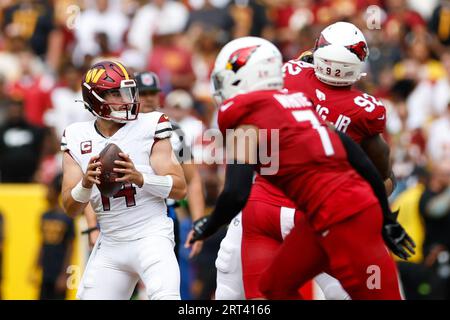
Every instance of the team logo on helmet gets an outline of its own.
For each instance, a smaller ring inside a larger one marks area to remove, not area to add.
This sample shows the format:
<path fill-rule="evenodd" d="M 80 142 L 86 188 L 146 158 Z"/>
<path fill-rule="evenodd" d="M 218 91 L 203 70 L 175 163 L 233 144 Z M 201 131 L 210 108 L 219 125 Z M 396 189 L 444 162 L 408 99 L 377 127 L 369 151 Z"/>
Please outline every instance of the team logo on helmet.
<path fill-rule="evenodd" d="M 231 70 L 234 72 L 236 72 L 247 63 L 250 57 L 256 50 L 259 46 L 260 45 L 255 45 L 257 46 L 253 46 L 239 49 L 232 53 L 228 61 L 226 68 L 227 70 Z"/>
<path fill-rule="evenodd" d="M 366 43 L 363 41 L 359 41 L 358 43 L 351 45 L 349 45 L 344 47 L 357 56 L 360 61 L 364 61 L 366 58 L 368 53 L 368 49 Z M 316 50 L 323 47 L 330 45 L 331 43 L 326 40 L 325 37 L 321 34 L 319 38 L 316 40 L 315 49 Z"/>
<path fill-rule="evenodd" d="M 364 61 L 365 60 L 367 56 L 368 50 L 366 43 L 363 41 L 361 41 L 357 43 L 352 45 L 345 46 L 348 50 L 355 54 L 359 59 L 360 61 Z"/>
<path fill-rule="evenodd" d="M 105 73 L 105 69 L 92 68 L 86 73 L 85 80 L 86 83 L 97 83 L 101 76 Z"/>
<path fill-rule="evenodd" d="M 327 41 L 323 35 L 321 34 L 319 38 L 316 41 L 315 45 L 315 49 L 314 51 L 319 48 L 321 48 L 331 44 L 331 43 Z"/>

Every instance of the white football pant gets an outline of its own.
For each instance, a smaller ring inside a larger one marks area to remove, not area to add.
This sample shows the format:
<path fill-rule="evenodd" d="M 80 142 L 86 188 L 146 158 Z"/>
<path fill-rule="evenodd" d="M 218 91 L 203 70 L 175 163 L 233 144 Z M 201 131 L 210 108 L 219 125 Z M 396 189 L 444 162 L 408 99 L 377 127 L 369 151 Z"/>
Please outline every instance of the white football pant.
<path fill-rule="evenodd" d="M 180 273 L 178 263 L 174 251 L 174 243 L 171 238 L 160 235 L 153 235 L 137 240 L 120 242 L 106 237 L 100 234 L 96 244 L 90 256 L 77 293 L 77 298 L 84 300 L 129 300 L 139 279 L 145 284 L 147 295 L 150 300 L 180 300 Z"/>

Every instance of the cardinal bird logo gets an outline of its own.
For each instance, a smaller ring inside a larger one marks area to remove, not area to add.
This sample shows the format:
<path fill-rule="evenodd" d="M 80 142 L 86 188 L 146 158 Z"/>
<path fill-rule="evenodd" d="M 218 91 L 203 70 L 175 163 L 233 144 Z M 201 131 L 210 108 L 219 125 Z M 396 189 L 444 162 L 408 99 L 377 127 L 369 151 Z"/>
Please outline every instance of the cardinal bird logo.
<path fill-rule="evenodd" d="M 360 61 L 364 61 L 366 58 L 368 53 L 368 49 L 366 43 L 363 41 L 359 41 L 358 43 L 350 45 L 344 47 L 357 56 Z M 319 35 L 321 36 L 316 40 L 315 47 L 314 51 L 320 48 L 330 45 L 331 43 L 327 41 L 323 35 Z"/>
<path fill-rule="evenodd" d="M 316 41 L 314 51 L 318 49 L 319 48 L 321 48 L 331 44 L 331 43 L 326 40 L 325 37 L 321 34 L 319 38 Z"/>
<path fill-rule="evenodd" d="M 244 48 L 239 49 L 232 53 L 228 61 L 226 68 L 227 70 L 231 70 L 234 72 L 236 72 L 247 63 L 250 57 L 256 50 L 259 46 L 260 45 L 255 45 L 257 46 L 252 46 Z"/>
<path fill-rule="evenodd" d="M 367 47 L 366 43 L 363 41 L 361 41 L 355 44 L 346 46 L 346 48 L 357 56 L 360 60 L 360 61 L 364 61 L 366 59 L 368 50 Z"/>

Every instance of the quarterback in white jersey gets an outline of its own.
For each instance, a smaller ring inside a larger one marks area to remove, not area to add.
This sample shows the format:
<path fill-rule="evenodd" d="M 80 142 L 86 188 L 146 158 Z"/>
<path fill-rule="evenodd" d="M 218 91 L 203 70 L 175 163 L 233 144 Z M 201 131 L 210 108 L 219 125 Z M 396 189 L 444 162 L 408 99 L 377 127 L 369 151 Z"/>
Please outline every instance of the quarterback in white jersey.
<path fill-rule="evenodd" d="M 174 157 L 169 139 L 171 135 L 172 129 L 167 117 L 161 113 L 141 114 L 138 119 L 139 105 L 135 81 L 120 62 L 104 61 L 96 64 L 86 73 L 82 83 L 83 99 L 86 108 L 97 117 L 94 121 L 75 123 L 66 128 L 62 141 L 63 159 L 63 203 L 67 213 L 73 216 L 81 213 L 89 201 L 97 215 L 100 226 L 101 233 L 91 254 L 77 294 L 79 299 L 129 299 L 138 280 L 142 279 L 149 299 L 180 299 L 180 284 L 179 269 L 173 249 L 174 244 L 173 223 L 167 216 L 164 198 L 182 199 L 186 193 L 186 185 L 181 167 Z M 123 182 L 124 186 L 112 197 L 104 197 L 94 185 L 100 183 L 98 178 L 102 169 L 98 154 L 110 143 L 116 144 L 124 152 L 119 154 L 123 161 L 115 161 L 114 172 L 123 173 L 123 178 L 117 178 L 116 182 Z"/>

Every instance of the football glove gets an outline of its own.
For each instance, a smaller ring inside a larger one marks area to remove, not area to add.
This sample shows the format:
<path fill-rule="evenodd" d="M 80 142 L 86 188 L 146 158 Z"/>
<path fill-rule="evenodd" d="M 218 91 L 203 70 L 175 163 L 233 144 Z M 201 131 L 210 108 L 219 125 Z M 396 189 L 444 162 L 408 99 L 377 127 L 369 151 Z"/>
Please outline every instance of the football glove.
<path fill-rule="evenodd" d="M 415 254 L 415 250 L 416 244 L 397 220 L 398 215 L 398 211 L 391 213 L 391 216 L 384 220 L 382 233 L 384 241 L 388 248 L 397 256 L 402 259 L 406 260 Z"/>
<path fill-rule="evenodd" d="M 199 240 L 203 240 L 204 239 L 211 234 L 212 234 L 217 230 L 209 230 L 209 228 L 207 228 L 210 216 L 205 216 L 193 222 L 193 228 L 194 234 L 191 240 L 190 241 L 191 244 Z"/>

